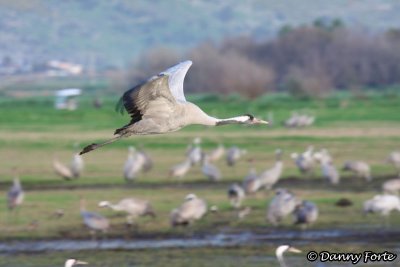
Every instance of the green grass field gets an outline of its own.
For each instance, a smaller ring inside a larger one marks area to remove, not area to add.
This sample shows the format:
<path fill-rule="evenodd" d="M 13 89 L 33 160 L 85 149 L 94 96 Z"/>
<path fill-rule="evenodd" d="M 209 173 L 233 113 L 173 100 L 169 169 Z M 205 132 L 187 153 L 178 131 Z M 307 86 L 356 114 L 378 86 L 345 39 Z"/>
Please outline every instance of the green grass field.
<path fill-rule="evenodd" d="M 128 121 L 128 116 L 115 113 L 114 107 L 117 97 L 104 97 L 104 106 L 99 111 L 92 108 L 90 96 L 82 98 L 79 110 L 70 112 L 54 110 L 51 98 L 45 97 L 16 100 L 12 99 L 0 99 L 0 194 L 5 196 L 11 182 L 13 168 L 17 169 L 26 193 L 25 202 L 16 214 L 9 214 L 5 201 L 0 201 L 0 241 L 22 239 L 89 239 L 90 235 L 83 225 L 79 213 L 79 197 L 87 198 L 87 209 L 107 216 L 111 221 L 111 229 L 107 237 L 135 239 L 145 238 L 188 237 L 200 234 L 242 231 L 266 232 L 276 229 L 265 220 L 266 209 L 274 191 L 260 192 L 246 199 L 244 205 L 252 208 L 250 215 L 243 220 L 238 220 L 236 212 L 230 206 L 226 196 L 226 191 L 231 182 L 241 182 L 252 166 L 261 171 L 273 165 L 275 148 L 283 148 L 285 168 L 282 179 L 276 186 L 288 188 L 301 198 L 314 201 L 320 209 L 320 217 L 312 229 L 360 229 L 373 232 L 383 227 L 383 220 L 377 215 L 362 216 L 362 202 L 380 192 L 381 185 L 385 180 L 396 177 L 395 169 L 384 161 L 389 152 L 400 149 L 400 96 L 396 94 L 382 94 L 370 93 L 358 98 L 343 94 L 320 100 L 297 100 L 285 95 L 273 95 L 261 97 L 252 101 L 233 96 L 223 98 L 211 95 L 189 97 L 212 115 L 223 117 L 248 113 L 265 118 L 269 112 L 273 112 L 274 122 L 273 126 L 257 127 L 225 126 L 218 128 L 208 128 L 192 126 L 175 133 L 165 135 L 132 137 L 85 155 L 85 171 L 81 178 L 71 181 L 64 181 L 55 174 L 52 168 L 52 159 L 55 154 L 65 163 L 69 163 L 74 152 L 73 145 L 77 141 L 81 146 L 111 137 L 114 130 Z M 222 182 L 210 183 L 202 174 L 199 166 L 194 167 L 181 183 L 168 177 L 168 171 L 171 166 L 183 160 L 187 145 L 196 135 L 203 139 L 202 148 L 208 152 L 221 142 L 227 147 L 234 145 L 247 149 L 248 153 L 235 167 L 228 167 L 223 159 L 217 163 L 223 174 Z M 316 149 L 327 148 L 334 158 L 334 165 L 340 168 L 344 161 L 354 159 L 363 160 L 371 164 L 374 180 L 368 184 L 348 173 L 342 173 L 342 182 L 333 188 L 321 179 L 319 168 L 313 177 L 301 176 L 290 158 L 290 153 L 303 151 L 308 145 L 313 145 Z M 189 229 L 172 229 L 169 224 L 169 212 L 179 205 L 187 194 L 192 192 L 206 199 L 209 205 L 218 205 L 219 213 L 209 215 Z M 124 216 L 117 216 L 113 211 L 97 208 L 97 203 L 102 200 L 116 201 L 129 196 L 146 199 L 152 202 L 157 213 L 157 218 L 139 218 L 137 229 L 126 229 Z M 139 176 L 135 182 L 127 185 L 122 176 L 122 167 L 126 158 L 128 145 L 141 146 L 153 157 L 155 165 L 152 171 Z M 238 248 L 231 250 L 221 250 L 215 266 L 230 266 L 231 260 L 226 265 L 220 264 L 234 253 L 243 253 L 244 261 L 256 261 L 251 266 L 263 266 L 264 260 L 274 265 L 270 247 L 265 257 L 259 248 L 252 250 Z M 303 129 L 286 129 L 280 123 L 295 110 L 311 111 L 317 117 L 315 126 Z M 139 251 L 142 260 L 121 266 L 155 266 L 146 251 Z M 386 230 L 397 230 L 400 223 L 400 214 L 393 212 Z M 334 202 L 343 197 L 353 200 L 354 205 L 347 208 L 335 207 Z M 184 251 L 175 250 L 170 253 L 160 249 L 160 258 L 181 257 Z M 56 209 L 65 209 L 65 216 L 61 219 L 49 218 Z M 199 262 L 197 266 L 201 266 L 202 249 L 188 250 Z M 281 227 L 290 230 L 299 228 L 288 218 Z M 59 262 L 67 253 L 59 253 L 54 262 Z M 13 266 L 5 257 L 0 265 Z M 182 261 L 169 266 L 184 266 Z"/>

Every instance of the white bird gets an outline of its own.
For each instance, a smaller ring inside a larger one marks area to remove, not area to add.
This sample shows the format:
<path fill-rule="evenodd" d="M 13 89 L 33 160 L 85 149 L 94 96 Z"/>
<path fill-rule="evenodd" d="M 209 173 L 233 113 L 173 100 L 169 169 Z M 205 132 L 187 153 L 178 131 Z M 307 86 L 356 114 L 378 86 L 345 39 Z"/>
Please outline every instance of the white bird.
<path fill-rule="evenodd" d="M 398 196 L 392 195 L 375 195 L 372 199 L 366 200 L 364 203 L 364 212 L 365 214 L 370 213 L 380 213 L 382 217 L 386 217 L 390 215 L 391 211 L 395 210 L 400 211 L 400 200 Z"/>
<path fill-rule="evenodd" d="M 342 170 L 345 171 L 349 171 L 353 172 L 356 176 L 363 178 L 368 182 L 370 182 L 372 179 L 370 168 L 370 167 L 366 162 L 362 161 L 348 161 L 344 163 Z"/>
<path fill-rule="evenodd" d="M 333 164 L 332 159 L 328 153 L 327 150 L 321 150 L 321 151 L 314 154 L 314 158 L 319 162 L 320 162 L 322 175 L 327 181 L 334 185 L 338 184 L 340 181 L 340 177 L 339 173 Z"/>
<path fill-rule="evenodd" d="M 207 210 L 207 204 L 204 199 L 199 198 L 194 194 L 188 194 L 185 198 L 184 203 L 178 208 L 173 210 L 170 215 L 171 226 L 186 225 L 190 225 L 195 221 L 200 219 L 206 214 Z"/>
<path fill-rule="evenodd" d="M 110 208 L 115 211 L 122 211 L 128 214 L 127 217 L 127 223 L 129 224 L 133 224 L 134 220 L 142 216 L 150 216 L 155 217 L 155 214 L 151 204 L 147 201 L 139 199 L 133 198 L 125 198 L 120 200 L 117 204 L 113 204 L 108 201 L 102 201 L 98 203 L 99 207 L 106 207 Z"/>
<path fill-rule="evenodd" d="M 260 189 L 262 185 L 260 180 L 254 168 L 251 168 L 248 175 L 244 178 L 242 185 L 242 186 L 244 189 L 246 194 L 252 194 L 256 192 Z"/>
<path fill-rule="evenodd" d="M 232 206 L 235 208 L 240 208 L 241 204 L 245 197 L 245 192 L 244 190 L 239 184 L 235 183 L 229 187 L 227 194 L 228 192 L 228 197 Z"/>
<path fill-rule="evenodd" d="M 202 161 L 203 161 L 202 166 L 202 171 L 205 176 L 208 177 L 209 180 L 214 182 L 219 181 L 221 180 L 222 176 L 222 175 L 219 169 L 214 165 L 210 163 L 207 155 L 204 155 Z"/>
<path fill-rule="evenodd" d="M 217 148 L 213 150 L 208 154 L 208 159 L 209 157 L 210 162 L 215 162 L 217 161 L 224 156 L 225 152 L 225 149 L 223 145 L 221 144 L 219 144 Z"/>
<path fill-rule="evenodd" d="M 227 152 L 226 158 L 228 166 L 234 166 L 239 159 L 245 154 L 247 153 L 247 151 L 239 148 L 237 146 L 233 146 L 229 148 Z"/>
<path fill-rule="evenodd" d="M 15 209 L 23 203 L 25 195 L 20 182 L 19 178 L 16 175 L 13 180 L 13 184 L 11 188 L 9 189 L 7 197 L 8 203 L 8 207 L 10 211 L 14 210 Z"/>
<path fill-rule="evenodd" d="M 287 266 L 284 260 L 283 255 L 286 251 L 287 252 L 301 253 L 302 251 L 296 248 L 292 247 L 288 245 L 282 245 L 278 247 L 275 252 L 277 258 L 279 262 L 281 267 L 287 267 Z"/>
<path fill-rule="evenodd" d="M 81 261 L 74 259 L 68 259 L 65 263 L 64 267 L 72 267 L 78 265 L 85 265 L 89 263 L 82 261 Z"/>
<path fill-rule="evenodd" d="M 398 151 L 394 151 L 390 153 L 387 159 L 387 162 L 393 165 L 399 174 L 400 174 L 400 152 Z"/>
<path fill-rule="evenodd" d="M 393 194 L 398 194 L 400 190 L 400 177 L 398 178 L 392 179 L 387 181 L 383 183 L 382 188 L 382 189 L 384 193 Z"/>
<path fill-rule="evenodd" d="M 302 201 L 302 203 L 296 206 L 296 207 L 293 214 L 294 216 L 294 222 L 295 224 L 299 224 L 307 226 L 313 224 L 318 218 L 319 213 L 318 208 L 316 204 L 310 201 Z"/>
<path fill-rule="evenodd" d="M 294 211 L 298 203 L 298 201 L 294 195 L 285 189 L 277 189 L 276 194 L 270 203 L 268 207 L 267 216 L 268 221 L 272 224 L 276 226 L 277 225 L 282 221 L 282 219 L 286 217 Z"/>
<path fill-rule="evenodd" d="M 282 154 L 282 150 L 278 149 L 275 152 L 276 157 L 276 161 L 274 166 L 271 168 L 266 170 L 259 175 L 261 186 L 265 187 L 267 189 L 271 189 L 273 185 L 275 185 L 278 181 L 282 174 L 283 170 L 283 163 L 281 158 Z"/>
<path fill-rule="evenodd" d="M 184 162 L 174 165 L 170 170 L 169 175 L 170 177 L 174 177 L 180 179 L 181 179 L 185 176 L 192 166 L 192 162 L 190 159 L 186 158 Z"/>
<path fill-rule="evenodd" d="M 128 137 L 132 135 L 139 135 L 158 134 L 176 131 L 186 126 L 194 124 L 209 126 L 217 126 L 229 124 L 267 124 L 268 122 L 258 119 L 251 115 L 244 115 L 225 119 L 221 119 L 210 116 L 203 111 L 196 105 L 187 101 L 183 92 L 183 84 L 186 74 L 193 62 L 188 60 L 180 63 L 166 70 L 129 90 L 124 93 L 119 102 L 119 111 L 126 110 L 131 116 L 131 121 L 126 125 L 116 130 L 114 137 L 100 144 L 92 144 L 84 148 L 80 153 L 83 154 L 115 141 L 123 137 Z"/>

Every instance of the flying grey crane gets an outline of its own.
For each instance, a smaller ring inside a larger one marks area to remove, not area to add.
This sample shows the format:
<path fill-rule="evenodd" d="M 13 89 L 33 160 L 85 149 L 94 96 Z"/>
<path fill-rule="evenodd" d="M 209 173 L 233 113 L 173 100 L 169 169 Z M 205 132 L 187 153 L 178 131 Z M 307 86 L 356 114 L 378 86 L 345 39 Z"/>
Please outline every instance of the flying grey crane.
<path fill-rule="evenodd" d="M 275 253 L 281 267 L 288 267 L 288 266 L 285 262 L 283 256 L 284 253 L 287 252 L 301 253 L 302 251 L 296 248 L 292 247 L 288 245 L 281 245 L 276 249 Z"/>
<path fill-rule="evenodd" d="M 155 214 L 151 204 L 147 201 L 135 198 L 125 198 L 120 200 L 117 204 L 113 204 L 108 201 L 102 201 L 98 203 L 99 207 L 106 207 L 110 208 L 115 211 L 122 211 L 127 213 L 128 214 L 127 218 L 127 222 L 129 225 L 133 224 L 135 219 L 142 216 L 150 216 L 155 217 Z"/>
<path fill-rule="evenodd" d="M 92 212 L 86 211 L 86 202 L 83 198 L 80 201 L 80 213 L 84 223 L 89 229 L 91 234 L 94 239 L 96 238 L 96 232 L 101 232 L 104 234 L 107 232 L 110 226 L 109 221 L 108 219 L 104 217 L 99 214 Z"/>
<path fill-rule="evenodd" d="M 89 263 L 82 261 L 81 261 L 74 259 L 68 259 L 65 263 L 64 267 L 72 267 L 78 265 L 85 265 Z"/>
<path fill-rule="evenodd" d="M 237 146 L 233 146 L 229 148 L 226 154 L 226 159 L 228 166 L 234 166 L 239 159 L 245 154 L 247 153 L 247 151 L 239 148 Z"/>
<path fill-rule="evenodd" d="M 188 70 L 192 64 L 192 61 L 188 60 L 176 65 L 168 69 L 127 91 L 122 96 L 118 104 L 118 108 L 121 112 L 125 108 L 132 118 L 128 124 L 116 130 L 113 138 L 99 144 L 92 144 L 85 147 L 80 153 L 83 154 L 115 141 L 123 137 L 128 137 L 132 135 L 137 135 L 160 134 L 176 131 L 188 125 L 196 124 L 210 126 L 217 126 L 229 124 L 267 124 L 268 122 L 256 118 L 250 114 L 224 119 L 216 118 L 208 115 L 193 103 L 186 101 L 183 90 L 184 79 Z"/>
<path fill-rule="evenodd" d="M 368 182 L 370 182 L 372 179 L 370 168 L 369 164 L 363 161 L 348 161 L 344 163 L 342 170 L 345 171 L 349 171 L 353 172 L 356 176 L 363 178 Z"/>
<path fill-rule="evenodd" d="M 283 163 L 281 158 L 282 156 L 282 150 L 278 148 L 275 152 L 276 160 L 275 165 L 271 168 L 266 170 L 259 175 L 261 186 L 265 187 L 267 189 L 271 189 L 273 185 L 275 185 L 281 176 L 283 171 Z"/>
<path fill-rule="evenodd" d="M 215 181 L 220 181 L 222 177 L 222 175 L 219 169 L 214 165 L 210 163 L 207 155 L 203 155 L 202 164 L 202 171 L 205 176 L 208 177 L 209 180 L 212 181 L 217 182 Z"/>
<path fill-rule="evenodd" d="M 294 222 L 295 224 L 299 224 L 305 227 L 306 227 L 314 223 L 318 218 L 319 213 L 318 208 L 316 204 L 310 201 L 305 200 L 300 203 L 302 204 L 297 205 L 293 213 L 294 217 Z"/>
<path fill-rule="evenodd" d="M 389 194 L 398 194 L 400 190 L 400 177 L 398 178 L 387 180 L 387 181 L 383 183 L 382 188 L 383 192 Z"/>
<path fill-rule="evenodd" d="M 338 184 L 340 181 L 340 177 L 339 173 L 333 164 L 332 159 L 328 153 L 326 149 L 325 149 L 314 154 L 314 159 L 315 157 L 316 161 L 320 163 L 321 167 L 322 176 L 329 182 L 334 185 Z"/>
<path fill-rule="evenodd" d="M 282 221 L 282 219 L 286 217 L 294 211 L 298 203 L 298 201 L 294 194 L 290 193 L 288 190 L 284 189 L 278 189 L 277 191 L 276 189 L 276 194 L 272 200 L 271 201 L 268 208 L 267 214 L 267 218 L 270 223 L 276 226 L 277 225 Z"/>
<path fill-rule="evenodd" d="M 15 209 L 22 204 L 24 199 L 24 195 L 25 195 L 23 190 L 19 179 L 18 176 L 15 176 L 13 180 L 13 184 L 12 186 L 8 192 L 7 198 L 8 202 L 8 207 L 10 211 L 14 210 Z"/>
<path fill-rule="evenodd" d="M 172 226 L 185 225 L 190 225 L 195 221 L 200 219 L 206 214 L 207 210 L 207 205 L 206 201 L 198 197 L 194 194 L 188 194 L 185 198 L 184 203 L 178 208 L 173 210 L 170 215 L 170 221 Z"/>
<path fill-rule="evenodd" d="M 390 153 L 387 159 L 387 162 L 393 165 L 399 174 L 400 174 L 400 151 L 394 151 Z"/>
<path fill-rule="evenodd" d="M 240 184 L 234 183 L 229 188 L 227 192 L 231 205 L 235 208 L 240 208 L 241 204 L 245 197 L 245 193 L 244 189 L 239 185 Z"/>

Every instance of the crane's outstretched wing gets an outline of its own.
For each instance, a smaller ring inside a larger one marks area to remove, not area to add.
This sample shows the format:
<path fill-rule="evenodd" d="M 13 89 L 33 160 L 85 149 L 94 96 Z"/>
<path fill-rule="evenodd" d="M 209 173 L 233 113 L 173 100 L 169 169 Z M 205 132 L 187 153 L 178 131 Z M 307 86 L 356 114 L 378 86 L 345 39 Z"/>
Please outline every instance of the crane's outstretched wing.
<path fill-rule="evenodd" d="M 173 111 L 177 101 L 186 101 L 183 92 L 183 84 L 184 78 L 189 68 L 193 63 L 190 61 L 184 61 L 166 70 L 144 82 L 125 92 L 119 101 L 116 108 L 119 112 L 123 113 L 124 109 L 130 114 L 132 119 L 130 125 L 142 119 L 143 116 L 164 116 Z"/>
<path fill-rule="evenodd" d="M 170 91 L 177 101 L 187 102 L 186 101 L 184 94 L 183 87 L 184 79 L 188 71 L 193 62 L 189 60 L 178 63 L 178 64 L 172 67 L 171 67 L 164 71 L 159 74 L 162 74 L 167 75 L 169 78 L 168 82 Z"/>
<path fill-rule="evenodd" d="M 169 77 L 161 74 L 160 75 L 153 77 L 147 81 L 125 92 L 117 104 L 117 110 L 121 111 L 125 108 L 132 118 L 130 123 L 123 127 L 125 127 L 139 121 L 144 117 L 165 117 L 165 119 L 173 115 L 174 110 L 177 103 L 168 87 L 168 83 Z"/>

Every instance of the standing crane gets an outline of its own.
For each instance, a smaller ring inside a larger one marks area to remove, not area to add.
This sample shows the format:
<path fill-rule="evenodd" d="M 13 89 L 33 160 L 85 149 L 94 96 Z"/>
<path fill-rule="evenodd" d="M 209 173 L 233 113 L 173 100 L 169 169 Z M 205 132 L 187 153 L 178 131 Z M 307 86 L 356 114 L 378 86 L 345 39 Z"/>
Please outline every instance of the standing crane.
<path fill-rule="evenodd" d="M 122 211 L 128 214 L 127 217 L 127 221 L 128 225 L 129 225 L 133 224 L 135 219 L 142 216 L 147 216 L 155 217 L 155 214 L 151 204 L 147 201 L 139 199 L 133 198 L 125 198 L 120 200 L 117 204 L 113 204 L 108 201 L 102 201 L 98 203 L 99 207 L 106 207 L 110 208 L 115 211 Z"/>
<path fill-rule="evenodd" d="M 194 194 L 188 194 L 185 198 L 184 203 L 178 208 L 173 210 L 170 215 L 171 226 L 186 225 L 190 225 L 195 221 L 200 219 L 206 214 L 207 210 L 207 204 L 204 199 L 199 198 Z"/>
<path fill-rule="evenodd" d="M 13 180 L 13 184 L 11 188 L 9 190 L 7 195 L 8 207 L 10 211 L 13 211 L 14 210 L 23 203 L 24 197 L 25 195 L 23 190 L 19 179 L 18 176 L 15 175 L 14 179 Z"/>
<path fill-rule="evenodd" d="M 271 224 L 275 226 L 279 224 L 282 220 L 282 219 L 286 217 L 294 211 L 298 203 L 298 201 L 294 195 L 287 190 L 285 189 L 277 189 L 276 194 L 270 203 L 268 209 L 267 214 L 267 218 Z"/>
<path fill-rule="evenodd" d="M 129 123 L 115 131 L 114 137 L 99 144 L 94 143 L 85 147 L 79 154 L 83 154 L 116 141 L 124 137 L 128 137 L 132 135 L 140 135 L 159 134 L 177 131 L 186 126 L 194 124 L 209 126 L 218 126 L 230 124 L 246 124 L 250 125 L 261 124 L 268 124 L 268 122 L 256 118 L 252 115 L 248 114 L 226 119 L 221 119 L 210 116 L 203 111 L 196 105 L 186 100 L 183 90 L 183 85 L 184 79 L 188 70 L 193 62 L 189 60 L 180 63 L 168 69 L 125 92 L 118 103 L 118 108 L 121 112 L 125 109 L 131 116 L 131 120 Z"/>
<path fill-rule="evenodd" d="M 80 213 L 84 223 L 89 230 L 90 230 L 90 234 L 92 235 L 93 239 L 96 239 L 96 232 L 102 232 L 104 235 L 108 230 L 110 225 L 108 219 L 96 213 L 87 211 L 86 208 L 86 202 L 83 198 L 80 201 Z"/>
<path fill-rule="evenodd" d="M 283 171 L 283 163 L 281 158 L 282 156 L 282 150 L 278 148 L 275 152 L 276 160 L 275 165 L 271 168 L 266 170 L 259 175 L 261 186 L 265 187 L 267 189 L 271 189 L 277 182 L 281 176 Z"/>

